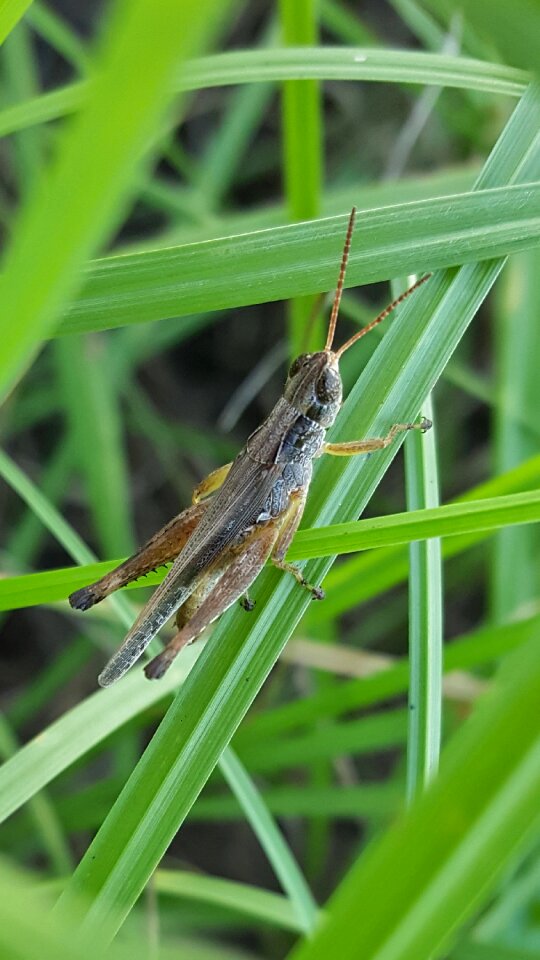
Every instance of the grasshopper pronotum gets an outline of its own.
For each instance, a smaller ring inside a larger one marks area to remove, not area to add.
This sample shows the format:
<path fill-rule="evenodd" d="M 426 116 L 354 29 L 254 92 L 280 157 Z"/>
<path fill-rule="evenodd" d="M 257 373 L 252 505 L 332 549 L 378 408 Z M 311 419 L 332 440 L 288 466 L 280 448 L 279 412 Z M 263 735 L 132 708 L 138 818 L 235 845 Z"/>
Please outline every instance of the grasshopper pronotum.
<path fill-rule="evenodd" d="M 305 580 L 300 569 L 284 559 L 302 516 L 311 479 L 313 458 L 325 453 L 343 456 L 368 453 L 388 446 L 398 433 L 411 429 L 429 429 L 430 421 L 393 425 L 386 436 L 342 443 L 325 443 L 325 432 L 336 420 L 342 400 L 342 384 L 338 362 L 345 351 L 380 322 L 429 277 L 424 276 L 389 305 L 375 319 L 335 351 L 332 347 L 355 219 L 355 208 L 350 215 L 324 351 L 299 356 L 291 365 L 283 394 L 263 424 L 252 434 L 234 461 L 209 474 L 193 492 L 192 505 L 164 526 L 138 552 L 96 582 L 75 592 L 68 598 L 72 607 L 83 610 L 161 565 L 174 561 L 170 570 L 139 615 L 122 644 L 98 677 L 102 687 L 117 681 L 141 655 L 162 626 L 175 614 L 177 631 L 163 651 L 144 667 L 147 678 L 156 679 L 162 677 L 177 654 L 233 603 L 244 596 L 268 559 L 277 567 L 292 574 L 314 599 L 323 599 L 323 591 Z"/>

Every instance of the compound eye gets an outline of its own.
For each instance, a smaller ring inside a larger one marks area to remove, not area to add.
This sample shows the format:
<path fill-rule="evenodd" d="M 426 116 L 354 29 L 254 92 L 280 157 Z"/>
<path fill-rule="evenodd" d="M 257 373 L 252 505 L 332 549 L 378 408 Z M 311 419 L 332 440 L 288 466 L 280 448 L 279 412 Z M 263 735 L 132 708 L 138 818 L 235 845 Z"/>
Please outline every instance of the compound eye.
<path fill-rule="evenodd" d="M 309 354 L 302 354 L 295 359 L 292 364 L 289 370 L 288 377 L 291 378 L 295 376 L 309 359 L 311 355 Z"/>
<path fill-rule="evenodd" d="M 316 383 L 316 394 L 319 401 L 327 403 L 336 399 L 339 394 L 339 377 L 335 372 L 325 367 L 320 375 Z"/>

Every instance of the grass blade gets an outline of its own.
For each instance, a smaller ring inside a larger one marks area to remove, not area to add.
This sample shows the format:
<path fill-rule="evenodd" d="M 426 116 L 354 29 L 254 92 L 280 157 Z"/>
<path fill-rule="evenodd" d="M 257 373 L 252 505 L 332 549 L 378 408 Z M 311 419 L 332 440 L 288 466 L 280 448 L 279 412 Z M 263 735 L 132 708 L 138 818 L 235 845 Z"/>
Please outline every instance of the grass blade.
<path fill-rule="evenodd" d="M 282 109 L 283 167 L 284 185 L 289 217 L 292 222 L 314 219 L 320 212 L 320 201 L 323 172 L 323 150 L 321 93 L 318 81 L 314 79 L 285 80 L 282 89 Z M 314 0 L 305 0 L 292 4 L 285 0 L 279 0 L 279 11 L 283 45 L 288 47 L 313 46 L 318 39 L 318 3 Z M 321 325 L 316 323 L 309 330 L 309 343 L 304 344 L 307 326 L 314 306 L 314 298 L 292 298 L 287 307 L 289 330 L 289 351 L 292 359 L 304 349 L 308 349 L 323 339 Z"/>
<path fill-rule="evenodd" d="M 0 43 L 3 42 L 24 14 L 27 8 L 30 6 L 31 0 L 4 0 L 0 13 Z"/>
<path fill-rule="evenodd" d="M 221 906 L 240 914 L 295 932 L 301 932 L 302 928 L 291 907 L 290 903 L 285 897 L 249 886 L 220 878 L 203 876 L 185 871 L 158 870 L 153 878 L 157 892 L 182 899 L 192 899 Z"/>
<path fill-rule="evenodd" d="M 221 755 L 220 768 L 236 798 L 243 812 L 253 824 L 257 836 L 283 888 L 286 892 L 293 907 L 297 924 L 304 933 L 311 933 L 315 927 L 318 914 L 318 909 L 310 890 L 292 854 L 270 814 L 265 804 L 243 766 L 230 748 Z"/>
<path fill-rule="evenodd" d="M 527 254 L 513 258 L 496 302 L 496 387 L 499 401 L 494 412 L 494 467 L 497 474 L 507 471 L 535 454 L 538 448 L 537 438 L 517 419 L 515 410 L 537 411 L 540 400 L 540 391 L 536 362 L 540 345 L 540 337 L 537 320 L 540 303 L 540 285 L 538 281 L 538 269 L 540 262 L 538 251 L 531 251 Z M 540 543 L 540 533 L 535 527 L 501 531 L 493 545 L 491 584 L 491 608 L 493 617 L 501 621 L 511 619 L 519 609 L 532 601 L 538 594 L 540 582 L 537 560 Z"/>
<path fill-rule="evenodd" d="M 257 50 L 228 52 L 190 62 L 188 71 L 177 78 L 177 88 L 184 91 L 241 83 L 286 81 L 296 79 L 370 81 L 419 84 L 452 87 L 518 97 L 523 93 L 530 78 L 526 72 L 502 65 L 460 57 L 414 51 L 334 46 L 336 47 L 288 48 L 261 52 Z M 33 124 L 59 118 L 80 108 L 88 97 L 89 85 L 84 82 L 77 82 L 0 111 L 0 135 L 5 135 Z"/>
<path fill-rule="evenodd" d="M 329 291 L 336 283 L 336 264 L 340 260 L 347 217 L 338 217 L 253 232 L 239 236 L 98 260 L 90 265 L 87 280 L 59 328 L 59 332 L 79 333 L 136 323 Z M 359 228 L 353 240 L 346 282 L 348 287 L 421 271 L 431 270 L 504 255 L 536 245 L 540 236 L 540 183 L 531 183 L 482 189 L 448 199 L 444 197 L 358 212 Z M 221 264 L 219 273 L 214 269 L 217 261 Z M 532 173 L 526 180 L 538 179 Z"/>
<path fill-rule="evenodd" d="M 386 548 L 436 537 L 474 537 L 514 525 L 540 521 L 540 490 L 526 492 L 482 500 L 460 502 L 441 507 L 303 530 L 296 535 L 287 556 L 292 561 L 326 557 L 377 548 Z M 117 565 L 118 560 L 114 560 L 8 578 L 0 580 L 0 610 L 13 609 L 66 599 L 73 590 L 93 581 Z M 131 583 L 126 589 L 133 590 L 158 584 L 165 575 L 163 570 L 147 575 L 144 581 Z M 4 472 L 4 462 L 5 454 L 0 454 L 0 473 Z M 63 519 L 57 515 L 57 523 Z"/>
<path fill-rule="evenodd" d="M 429 538 L 424 541 L 412 541 L 409 550 L 410 563 L 409 596 L 409 651 L 410 665 L 409 716 L 407 750 L 407 797 L 410 804 L 426 787 L 436 774 L 438 768 L 441 734 L 443 640 L 442 612 L 443 606 L 442 587 L 441 546 L 439 538 Z M 405 443 L 405 458 L 407 501 L 410 510 L 421 508 L 437 508 L 439 497 L 435 430 L 431 429 L 426 436 L 413 431 Z M 422 413 L 433 423 L 433 408 L 430 396 L 422 407 Z"/>

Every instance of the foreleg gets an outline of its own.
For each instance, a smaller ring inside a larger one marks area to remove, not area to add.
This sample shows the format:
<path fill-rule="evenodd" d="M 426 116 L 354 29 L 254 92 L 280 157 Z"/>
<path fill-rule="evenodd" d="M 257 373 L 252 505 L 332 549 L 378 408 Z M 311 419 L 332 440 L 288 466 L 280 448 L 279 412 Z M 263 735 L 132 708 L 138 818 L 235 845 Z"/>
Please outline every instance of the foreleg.
<path fill-rule="evenodd" d="M 418 429 L 424 432 L 431 428 L 432 422 L 423 417 L 422 420 L 416 423 L 396 424 L 393 425 L 386 436 L 356 441 L 351 441 L 339 443 L 325 443 L 323 446 L 323 452 L 333 455 L 340 456 L 348 456 L 368 453 L 385 448 L 390 445 L 399 433 L 414 429 Z"/>

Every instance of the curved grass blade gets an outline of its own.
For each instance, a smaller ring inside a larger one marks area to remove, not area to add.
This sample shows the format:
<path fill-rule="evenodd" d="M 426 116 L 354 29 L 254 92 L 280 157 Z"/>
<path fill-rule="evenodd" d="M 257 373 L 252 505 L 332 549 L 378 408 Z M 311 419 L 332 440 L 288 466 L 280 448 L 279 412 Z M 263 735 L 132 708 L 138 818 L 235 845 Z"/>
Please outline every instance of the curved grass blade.
<path fill-rule="evenodd" d="M 244 767 L 229 747 L 221 756 L 220 768 L 243 812 L 253 824 L 257 836 L 283 888 L 287 893 L 298 925 L 303 932 L 309 934 L 314 930 L 318 916 L 318 907 L 290 849 L 285 842 L 262 797 Z"/>
<path fill-rule="evenodd" d="M 328 47 L 288 48 L 264 51 L 234 51 L 192 61 L 176 84 L 178 90 L 191 90 L 242 83 L 306 79 L 392 82 L 453 87 L 518 97 L 523 93 L 529 79 L 527 72 L 498 64 L 458 57 L 413 51 L 334 46 Z M 58 119 L 80 108 L 88 97 L 89 84 L 77 82 L 0 111 L 0 135 L 4 136 L 33 124 Z"/>
<path fill-rule="evenodd" d="M 247 884 L 239 883 L 220 878 L 204 876 L 182 870 L 159 870 L 154 875 L 155 891 L 170 896 L 217 905 L 238 914 L 252 918 L 258 922 L 268 923 L 283 929 L 301 933 L 302 928 L 291 907 L 290 901 L 281 895 L 256 888 Z"/>

